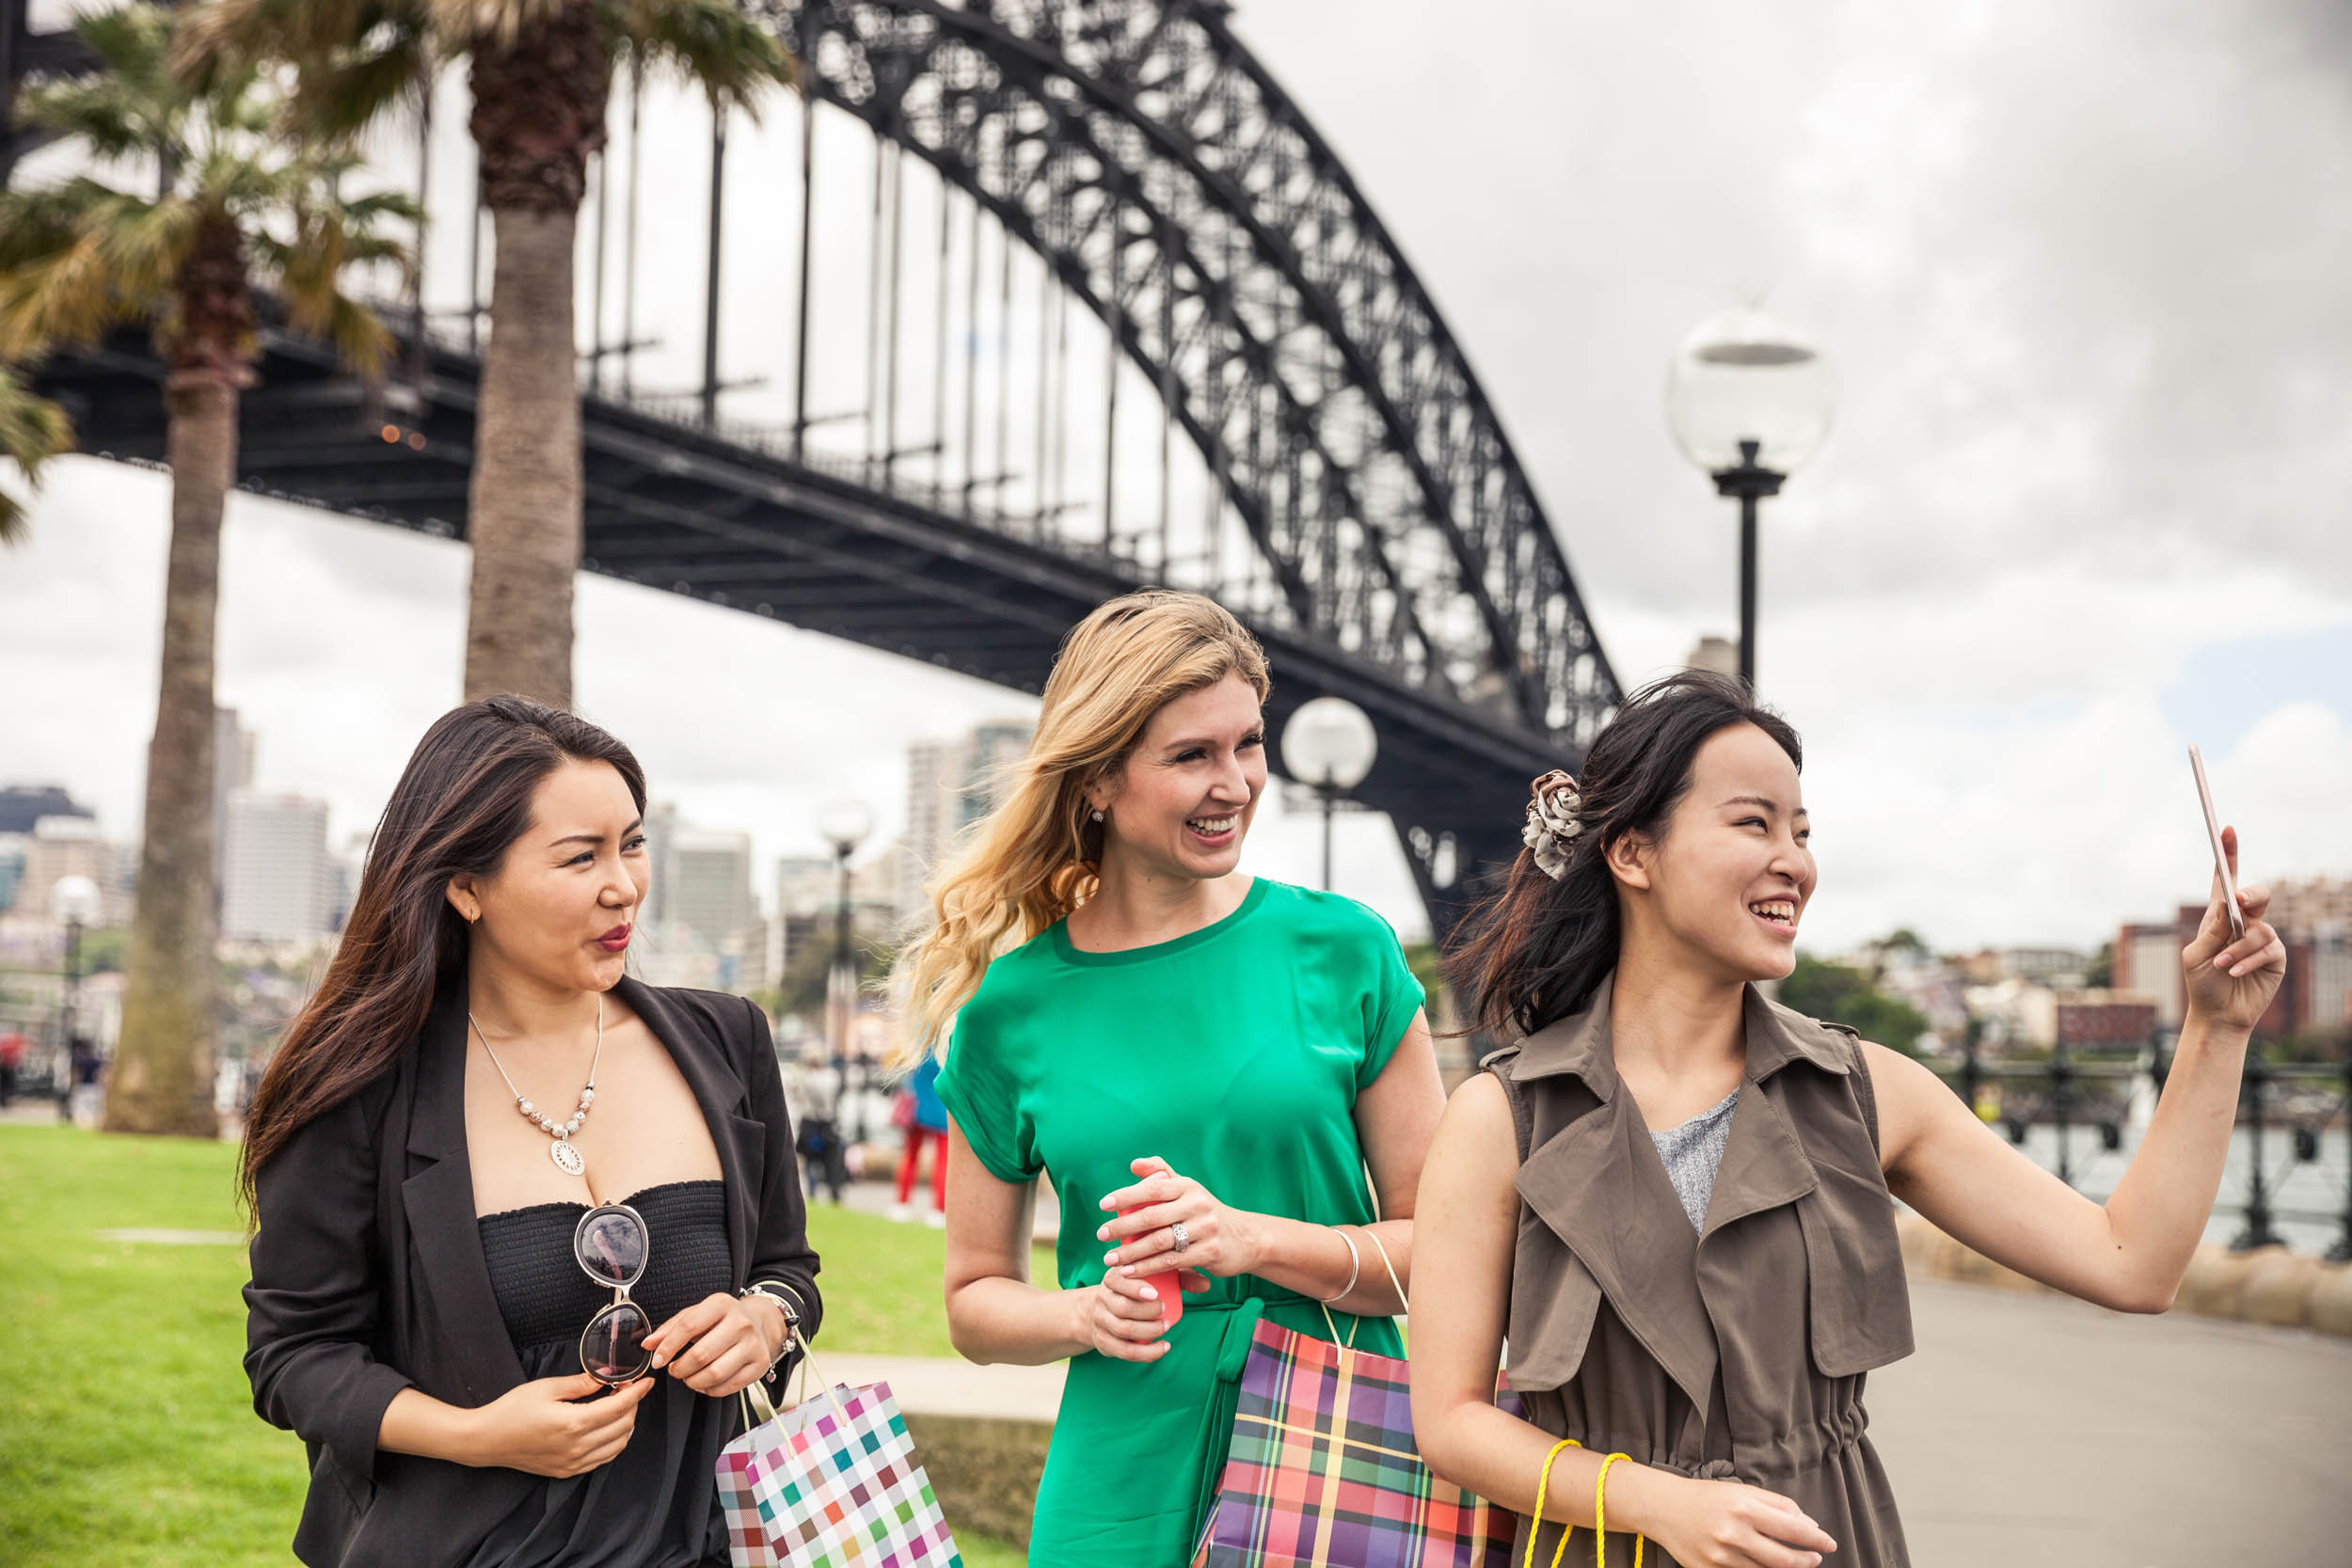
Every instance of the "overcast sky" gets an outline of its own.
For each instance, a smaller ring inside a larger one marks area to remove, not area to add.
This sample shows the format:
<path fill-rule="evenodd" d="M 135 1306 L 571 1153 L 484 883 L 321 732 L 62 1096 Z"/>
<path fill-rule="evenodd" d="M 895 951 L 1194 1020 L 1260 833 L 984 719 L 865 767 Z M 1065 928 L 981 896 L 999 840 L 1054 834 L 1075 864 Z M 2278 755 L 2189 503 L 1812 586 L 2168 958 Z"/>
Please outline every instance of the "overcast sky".
<path fill-rule="evenodd" d="M 2352 8 L 2326 0 L 1881 5 L 1666 0 L 1638 9 L 1555 0 L 1257 0 L 1235 24 L 1338 150 L 1462 340 L 1551 514 L 1614 666 L 1628 685 L 1676 665 L 1700 634 L 1736 631 L 1736 519 L 1667 440 L 1660 403 L 1666 356 L 1695 321 L 1758 293 L 1829 345 L 1844 384 L 1835 436 L 1764 515 L 1759 683 L 1803 731 L 1821 880 L 1804 942 L 1825 951 L 1904 924 L 1943 946 L 2097 940 L 2202 891 L 2204 848 L 2183 745 L 2201 741 L 2254 879 L 2352 869 Z M 660 795 L 702 825 L 749 829 L 766 859 L 816 848 L 813 808 L 837 793 L 871 799 L 887 834 L 901 819 L 905 744 L 1028 706 L 1018 695 L 745 616 L 588 577 L 580 594 L 579 704 L 639 749 Z M 225 536 L 219 692 L 260 734 L 260 784 L 327 797 L 338 839 L 368 827 L 419 732 L 459 695 L 464 548 L 241 496 Z M 35 502 L 33 540 L 0 563 L 0 780 L 64 783 L 119 833 L 135 832 L 154 694 L 166 524 L 162 476 L 75 458 Z M 1367 817 L 1344 824 L 1339 881 L 1411 931 L 1422 923 L 1391 833 Z M 1315 875 L 1313 828 L 1268 814 L 1248 850 L 1254 870 L 1301 880 Z M 776 308 L 775 277 L 730 254 L 730 300 Z M 730 148 L 730 174 L 757 182 L 775 143 L 749 135 Z M 675 221 L 655 230 L 698 234 L 698 172 Z M 435 261 L 462 265 L 462 223 L 442 224 Z"/>

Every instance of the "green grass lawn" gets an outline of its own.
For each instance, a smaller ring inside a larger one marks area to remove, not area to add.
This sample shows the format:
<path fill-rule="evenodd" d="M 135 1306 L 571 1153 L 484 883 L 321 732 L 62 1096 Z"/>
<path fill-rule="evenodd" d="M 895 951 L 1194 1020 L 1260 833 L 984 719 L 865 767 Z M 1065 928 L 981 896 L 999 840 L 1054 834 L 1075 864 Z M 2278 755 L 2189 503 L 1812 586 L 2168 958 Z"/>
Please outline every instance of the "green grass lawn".
<path fill-rule="evenodd" d="M 234 1148 L 227 1144 L 109 1136 L 66 1128 L 0 1125 L 0 1220 L 12 1243 L 0 1249 L 0 1556 L 12 1568 L 87 1568 L 93 1564 L 285 1564 L 306 1475 L 301 1443 L 255 1418 L 243 1370 L 245 1254 L 240 1246 L 136 1243 L 100 1239 L 100 1229 L 141 1227 L 235 1232 L 243 1227 L 232 1195 Z M 811 1213 L 811 1236 L 826 1264 L 827 1321 L 819 1344 L 836 1350 L 948 1356 L 941 1281 L 940 1233 L 819 1206 Z M 999 1542 L 959 1539 L 971 1568 L 1017 1568 L 1022 1554 Z"/>

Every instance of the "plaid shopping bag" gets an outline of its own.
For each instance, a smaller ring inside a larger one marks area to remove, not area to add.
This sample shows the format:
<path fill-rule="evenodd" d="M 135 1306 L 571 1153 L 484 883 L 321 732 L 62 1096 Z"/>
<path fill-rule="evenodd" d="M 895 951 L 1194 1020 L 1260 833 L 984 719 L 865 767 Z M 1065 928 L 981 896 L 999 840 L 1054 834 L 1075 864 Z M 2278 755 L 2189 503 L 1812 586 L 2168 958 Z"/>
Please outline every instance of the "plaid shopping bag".
<path fill-rule="evenodd" d="M 770 1544 L 748 1475 L 754 1447 L 763 1442 L 783 1440 L 780 1433 L 771 1433 L 766 1429 L 776 1420 L 776 1413 L 763 1384 L 754 1383 L 739 1395 L 745 1416 L 745 1432 L 723 1448 L 716 1465 L 717 1488 L 727 1528 L 732 1568 L 786 1568 Z"/>
<path fill-rule="evenodd" d="M 727 1446 L 717 1464 L 728 1520 L 734 1568 L 763 1568 L 788 1563 L 795 1568 L 961 1568 L 961 1560 L 886 1382 L 857 1388 L 836 1386 L 771 1418 Z"/>
<path fill-rule="evenodd" d="M 1242 1373 L 1229 1457 L 1192 1568 L 1286 1568 L 1292 1564 L 1336 1568 L 1508 1568 L 1518 1516 L 1434 1476 L 1421 1459 L 1411 1433 L 1407 1362 L 1304 1335 L 1263 1321 L 1258 1323 Z M 1503 1392 L 1497 1402 L 1517 1413 L 1517 1399 Z"/>

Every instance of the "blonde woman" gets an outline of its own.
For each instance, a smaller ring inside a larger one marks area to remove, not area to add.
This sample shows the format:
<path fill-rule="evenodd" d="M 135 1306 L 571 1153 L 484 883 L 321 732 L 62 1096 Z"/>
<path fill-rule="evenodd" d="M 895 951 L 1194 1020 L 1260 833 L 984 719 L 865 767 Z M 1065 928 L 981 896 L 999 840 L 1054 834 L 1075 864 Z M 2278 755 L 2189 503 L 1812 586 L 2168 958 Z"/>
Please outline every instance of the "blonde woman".
<path fill-rule="evenodd" d="M 1404 1278 L 1411 1269 L 1413 1195 L 1443 1100 L 1419 988 L 1385 922 L 1353 901 L 1239 874 L 1236 863 L 1265 783 L 1265 656 L 1228 611 L 1196 595 L 1147 591 L 1104 604 L 1069 634 L 1046 688 L 1037 736 L 994 813 L 933 883 L 936 927 L 900 959 L 916 1053 L 952 1037 L 937 1089 L 950 1115 L 946 1287 L 951 1336 L 978 1363 L 1072 1364 L 1034 1515 L 1032 1567 L 1182 1564 L 1197 1541 L 1225 1455 L 1240 1355 L 1260 1315 L 1300 1332 L 1327 1335 L 1324 1303 L 1360 1347 L 1400 1354 L 1391 1315 L 1402 1309 L 1379 1249 Z M 1062 1212 L 1056 1291 L 1028 1283 L 1033 1183 L 1050 1169 Z M 1187 1295 L 1172 1327 L 1144 1278 L 1174 1268 Z"/>

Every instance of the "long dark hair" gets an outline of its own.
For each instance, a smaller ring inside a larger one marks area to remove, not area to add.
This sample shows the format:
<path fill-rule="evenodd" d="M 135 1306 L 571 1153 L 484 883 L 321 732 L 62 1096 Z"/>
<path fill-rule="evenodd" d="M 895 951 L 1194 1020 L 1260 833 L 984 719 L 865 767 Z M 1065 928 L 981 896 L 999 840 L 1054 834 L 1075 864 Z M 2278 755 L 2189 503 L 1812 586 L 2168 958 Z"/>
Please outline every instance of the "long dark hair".
<path fill-rule="evenodd" d="M 247 1118 L 239 1178 L 239 1195 L 251 1209 L 257 1174 L 296 1132 L 389 1069 L 417 1037 L 442 985 L 462 974 L 468 951 L 467 926 L 445 897 L 449 880 L 462 874 L 488 875 L 529 827 L 534 789 L 566 760 L 608 763 L 621 775 L 642 815 L 647 800 L 643 770 L 628 748 L 603 729 L 564 711 L 508 694 L 468 704 L 437 719 L 417 745 L 377 824 L 349 919 L 323 981 L 291 1025 L 256 1089 Z"/>
<path fill-rule="evenodd" d="M 1802 770 L 1802 745 L 1796 731 L 1736 679 L 1692 669 L 1651 683 L 1629 696 L 1596 739 L 1578 776 L 1580 833 L 1570 841 L 1565 873 L 1556 882 L 1538 868 L 1532 849 L 1519 852 L 1500 890 L 1477 904 L 1457 927 L 1446 955 L 1447 975 L 1457 995 L 1473 999 L 1475 1026 L 1500 1040 L 1516 1038 L 1580 1010 L 1618 962 L 1621 929 L 1617 887 L 1605 859 L 1610 847 L 1629 834 L 1657 839 L 1691 787 L 1694 757 L 1708 739 L 1729 727 L 1752 724 L 1772 737 Z"/>

